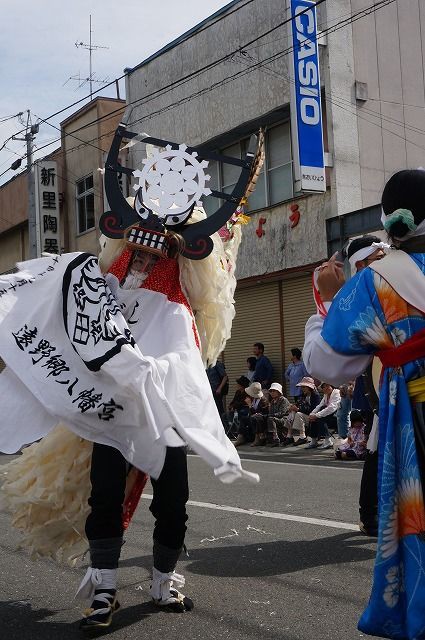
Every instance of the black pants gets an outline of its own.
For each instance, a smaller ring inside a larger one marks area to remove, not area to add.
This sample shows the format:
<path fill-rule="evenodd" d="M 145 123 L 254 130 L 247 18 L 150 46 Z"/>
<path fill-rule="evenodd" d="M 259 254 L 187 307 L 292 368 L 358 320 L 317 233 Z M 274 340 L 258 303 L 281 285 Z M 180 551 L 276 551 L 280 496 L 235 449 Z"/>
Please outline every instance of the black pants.
<path fill-rule="evenodd" d="M 319 418 L 317 420 L 310 422 L 309 427 L 309 433 L 310 437 L 318 438 L 319 437 L 324 437 L 326 438 L 330 436 L 329 428 L 337 431 L 337 423 L 336 412 L 332 414 L 325 417 Z"/>
<path fill-rule="evenodd" d="M 368 451 L 364 463 L 361 481 L 359 504 L 360 521 L 367 527 L 376 527 L 378 519 L 378 452 L 372 453 Z"/>
<path fill-rule="evenodd" d="M 90 479 L 92 488 L 89 504 L 92 510 L 87 519 L 85 528 L 87 539 L 94 540 L 121 537 L 123 533 L 122 514 L 126 481 L 129 466 L 120 452 L 112 447 L 95 443 L 93 449 Z M 187 522 L 186 505 L 189 496 L 186 453 L 185 448 L 174 448 L 168 447 L 163 469 L 157 480 L 151 479 L 153 490 L 153 498 L 150 509 L 155 519 L 153 538 L 157 542 L 171 549 L 179 549 L 183 546 Z"/>
<path fill-rule="evenodd" d="M 249 442 L 253 441 L 257 433 L 264 433 L 267 428 L 267 416 L 260 414 L 256 414 L 252 415 L 247 415 L 240 417 L 240 420 L 238 432 Z"/>

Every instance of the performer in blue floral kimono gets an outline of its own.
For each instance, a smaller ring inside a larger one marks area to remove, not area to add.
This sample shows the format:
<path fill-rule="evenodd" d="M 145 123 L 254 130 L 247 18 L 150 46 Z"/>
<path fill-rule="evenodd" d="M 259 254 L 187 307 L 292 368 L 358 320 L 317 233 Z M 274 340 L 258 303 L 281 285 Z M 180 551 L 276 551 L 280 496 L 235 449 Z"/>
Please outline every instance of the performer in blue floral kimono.
<path fill-rule="evenodd" d="M 372 592 L 369 603 L 359 622 L 359 630 L 372 635 L 397 639 L 418 640 L 425 638 L 425 518 L 424 498 L 425 478 L 425 178 L 424 170 L 406 170 L 396 173 L 388 182 L 382 195 L 383 223 L 395 247 L 384 259 L 375 262 L 355 276 L 341 288 L 343 281 L 341 265 L 333 258 L 322 267 L 318 280 L 318 288 L 328 310 L 325 320 L 315 315 L 307 322 L 304 360 L 307 368 L 314 377 L 324 378 L 333 384 L 341 384 L 357 377 L 376 356 L 381 362 L 379 433 L 379 534 Z"/>

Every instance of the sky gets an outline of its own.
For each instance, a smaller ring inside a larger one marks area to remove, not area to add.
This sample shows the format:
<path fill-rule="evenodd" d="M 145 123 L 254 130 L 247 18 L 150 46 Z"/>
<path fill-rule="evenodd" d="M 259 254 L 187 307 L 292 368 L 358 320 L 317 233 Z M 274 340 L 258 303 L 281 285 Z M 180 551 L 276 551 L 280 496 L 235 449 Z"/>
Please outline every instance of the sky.
<path fill-rule="evenodd" d="M 76 47 L 75 42 L 89 43 L 89 16 L 92 15 L 92 44 L 108 48 L 94 50 L 92 56 L 92 67 L 95 78 L 112 80 L 123 75 L 124 68 L 133 67 L 174 39 L 228 3 L 223 0 L 125 0 L 116 3 L 110 0 L 37 0 L 1 0 L 2 18 L 0 25 L 0 147 L 12 134 L 18 134 L 24 127 L 18 118 L 3 120 L 22 111 L 25 125 L 29 109 L 33 124 L 39 117 L 45 118 L 79 99 L 89 95 L 89 84 L 78 89 L 78 81 L 69 78 L 80 76 L 83 80 L 89 76 L 89 51 L 82 47 Z M 26 142 L 9 141 L 0 152 L 0 174 L 10 167 L 12 162 L 26 153 Z M 41 146 L 59 136 L 59 131 L 43 123 L 36 137 L 36 145 Z M 50 122 L 56 125 L 88 101 L 88 99 Z M 9 171 L 0 177 L 0 185 L 14 176 L 14 171 Z M 113 86 L 103 91 L 102 95 L 116 96 Z M 121 97 L 125 97 L 123 80 L 120 84 Z M 57 144 L 43 151 L 42 155 L 56 148 Z M 100 88 L 101 84 L 93 83 L 93 90 Z"/>

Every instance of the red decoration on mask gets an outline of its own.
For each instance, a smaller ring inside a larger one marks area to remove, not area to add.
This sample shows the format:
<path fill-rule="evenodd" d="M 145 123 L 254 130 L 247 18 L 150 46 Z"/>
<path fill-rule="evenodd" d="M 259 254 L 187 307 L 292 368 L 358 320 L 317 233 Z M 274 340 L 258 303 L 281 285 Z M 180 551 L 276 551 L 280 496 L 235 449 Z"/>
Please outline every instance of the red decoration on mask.
<path fill-rule="evenodd" d="M 128 272 L 131 260 L 134 254 L 134 252 L 128 249 L 124 249 L 124 250 L 121 254 L 114 262 L 108 270 L 108 272 L 116 276 L 119 282 L 121 282 L 127 274 Z"/>

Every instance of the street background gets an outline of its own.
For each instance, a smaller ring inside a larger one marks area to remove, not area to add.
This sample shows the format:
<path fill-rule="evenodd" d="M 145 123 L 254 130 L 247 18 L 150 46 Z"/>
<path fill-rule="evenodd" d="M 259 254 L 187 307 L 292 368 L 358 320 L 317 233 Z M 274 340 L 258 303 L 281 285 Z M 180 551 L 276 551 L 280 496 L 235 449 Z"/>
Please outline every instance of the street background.
<path fill-rule="evenodd" d="M 147 496 L 142 500 L 126 536 L 118 582 L 122 609 L 115 615 L 110 635 L 118 640 L 137 638 L 231 638 L 235 640 L 262 638 L 285 640 L 338 638 L 348 640 L 364 637 L 357 629 L 357 622 L 369 596 L 375 549 L 374 541 L 358 532 L 358 497 L 362 463 L 333 461 L 330 451 L 272 450 L 241 447 L 244 468 L 262 475 L 259 485 L 240 483 L 225 486 L 215 479 L 211 470 L 196 456 L 189 456 L 190 499 L 187 544 L 189 557 L 183 557 L 176 570 L 186 576 L 185 593 L 194 599 L 195 608 L 191 613 L 173 614 L 158 610 L 150 604 L 148 591 L 151 566 L 151 541 L 153 521 Z M 24 552 L 16 550 L 19 534 L 10 528 L 7 515 L 0 514 L 1 581 L 0 586 L 0 637 L 10 640 L 66 640 L 79 636 L 78 623 L 83 604 L 72 600 L 87 565 L 74 570 L 46 560 L 31 561 Z M 13 456 L 0 455 L 0 465 L 6 464 Z M 153 491 L 148 483 L 145 492 L 149 496 Z"/>

